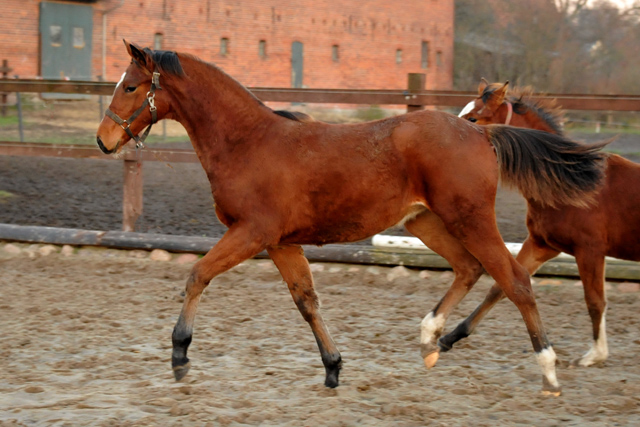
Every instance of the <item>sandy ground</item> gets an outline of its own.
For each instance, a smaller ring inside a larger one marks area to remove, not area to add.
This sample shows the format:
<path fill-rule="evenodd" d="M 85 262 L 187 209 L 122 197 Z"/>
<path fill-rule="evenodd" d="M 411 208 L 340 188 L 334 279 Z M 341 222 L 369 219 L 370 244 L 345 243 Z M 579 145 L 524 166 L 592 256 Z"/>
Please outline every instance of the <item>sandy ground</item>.
<path fill-rule="evenodd" d="M 55 252 L 45 257 L 36 251 L 41 247 L 14 243 L 21 251 L 13 255 L 0 241 L 0 321 L 4 343 L 0 352 L 0 426 L 272 426 L 483 426 L 510 425 L 627 426 L 640 424 L 640 369 L 637 364 L 639 292 L 624 293 L 620 284 L 609 284 L 608 322 L 610 359 L 592 368 L 569 368 L 568 362 L 588 349 L 590 328 L 581 288 L 574 280 L 537 279 L 534 288 L 542 315 L 560 361 L 557 372 L 564 389 L 560 398 L 545 397 L 540 393 L 541 377 L 523 323 L 514 305 L 503 301 L 471 338 L 442 357 L 434 369 L 426 372 L 419 355 L 419 322 L 449 287 L 451 272 L 430 271 L 425 279 L 412 269 L 406 276 L 389 280 L 390 268 L 343 264 L 312 264 L 325 319 L 342 353 L 344 363 L 340 388 L 328 389 L 323 386 L 324 372 L 312 333 L 298 313 L 278 272 L 269 260 L 250 260 L 214 280 L 202 298 L 190 353 L 193 368 L 183 382 L 175 383 L 170 368 L 170 335 L 181 306 L 181 294 L 191 263 L 151 260 L 146 252 L 79 248 L 70 256 Z M 484 276 L 449 321 L 448 331 L 475 306 L 492 282 Z"/>

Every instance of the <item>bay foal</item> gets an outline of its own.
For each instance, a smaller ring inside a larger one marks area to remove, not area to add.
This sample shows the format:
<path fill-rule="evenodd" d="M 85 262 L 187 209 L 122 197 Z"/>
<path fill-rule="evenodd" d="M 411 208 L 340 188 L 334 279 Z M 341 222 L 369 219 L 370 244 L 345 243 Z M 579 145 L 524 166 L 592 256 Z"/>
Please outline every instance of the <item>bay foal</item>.
<path fill-rule="evenodd" d="M 605 287 L 605 256 L 640 262 L 640 165 L 615 154 L 608 154 L 606 164 L 604 185 L 595 195 L 595 202 L 585 207 L 562 204 L 550 207 L 528 198 L 527 225 L 529 234 L 516 258 L 532 275 L 547 261 L 564 252 L 575 256 L 584 289 L 585 300 L 592 324 L 593 343 L 590 349 L 581 357 L 572 362 L 577 365 L 588 366 L 604 361 L 608 356 L 605 315 L 606 304 Z M 475 123 L 485 125 L 504 122 L 512 105 L 512 124 L 526 128 L 539 129 L 562 135 L 562 112 L 553 102 L 532 100 L 532 90 L 528 88 L 507 93 L 508 83 L 489 83 L 483 80 L 478 87 L 479 97 L 470 103 L 462 117 Z M 439 343 L 443 351 L 449 350 L 455 342 L 468 336 L 493 306 L 505 296 L 498 285 L 494 285 L 480 306 L 452 332 L 440 339 Z"/>
<path fill-rule="evenodd" d="M 544 330 L 531 289 L 529 274 L 507 251 L 496 226 L 494 203 L 499 178 L 542 203 L 586 203 L 602 179 L 600 147 L 587 147 L 548 133 L 501 126 L 481 127 L 447 113 L 424 111 L 367 123 L 335 125 L 309 120 L 302 121 L 275 113 L 223 71 L 188 54 L 166 51 L 155 51 L 124 42 L 132 60 L 115 91 L 111 104 L 97 131 L 97 143 L 104 153 L 117 153 L 132 137 L 140 144 L 143 140 L 137 136 L 145 127 L 163 118 L 176 120 L 184 126 L 211 184 L 217 218 L 229 228 L 219 242 L 195 265 L 187 281 L 185 302 L 173 332 L 172 364 L 176 380 L 185 377 L 190 365 L 186 353 L 192 337 L 195 314 L 202 292 L 214 277 L 266 249 L 281 273 L 298 308 L 314 333 L 326 372 L 325 386 L 337 387 L 342 358 L 320 314 L 311 272 L 300 245 L 361 241 L 404 220 L 408 229 L 449 261 L 457 272 L 451 289 L 423 322 L 422 346 L 426 365 L 433 365 L 437 357 L 437 337 L 449 312 L 464 296 L 485 268 L 520 310 L 543 372 L 543 387 L 547 392 L 560 393 L 555 373 L 555 355 Z"/>

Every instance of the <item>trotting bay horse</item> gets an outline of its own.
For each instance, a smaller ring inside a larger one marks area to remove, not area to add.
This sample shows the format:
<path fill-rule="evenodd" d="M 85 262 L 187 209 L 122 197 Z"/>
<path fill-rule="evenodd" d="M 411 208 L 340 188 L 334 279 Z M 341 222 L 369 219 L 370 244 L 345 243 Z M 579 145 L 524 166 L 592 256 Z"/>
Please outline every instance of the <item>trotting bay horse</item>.
<path fill-rule="evenodd" d="M 144 49 L 124 41 L 132 60 L 115 90 L 113 99 L 97 131 L 97 142 L 103 153 L 118 153 L 131 138 L 141 146 L 151 124 L 162 119 L 174 119 L 184 126 L 211 184 L 217 218 L 229 228 L 222 238 L 193 268 L 186 285 L 186 297 L 172 335 L 172 365 L 175 378 L 180 381 L 191 367 L 186 351 L 191 342 L 196 311 L 202 292 L 214 277 L 266 249 L 287 284 L 294 301 L 315 336 L 326 372 L 325 386 L 338 387 L 342 358 L 322 319 L 310 269 L 301 246 L 360 241 L 404 220 L 407 229 L 443 256 L 456 268 L 456 277 L 451 289 L 422 323 L 422 348 L 427 366 L 433 366 L 438 356 L 437 339 L 448 314 L 486 269 L 521 312 L 543 373 L 543 391 L 558 394 L 560 390 L 555 371 L 556 357 L 542 325 L 526 269 L 516 262 L 505 246 L 496 226 L 494 203 L 499 178 L 517 187 L 525 196 L 549 204 L 571 203 L 586 204 L 599 186 L 603 176 L 601 146 L 585 146 L 546 132 L 502 126 L 483 127 L 444 112 L 422 111 L 362 124 L 329 124 L 275 113 L 235 80 L 215 66 L 184 53 Z"/>
<path fill-rule="evenodd" d="M 532 275 L 541 265 L 563 252 L 574 255 L 583 284 L 586 303 L 592 323 L 593 342 L 589 351 L 571 363 L 583 366 L 589 366 L 607 359 L 608 353 L 605 322 L 606 299 L 604 286 L 605 256 L 609 256 L 632 261 L 640 261 L 640 165 L 614 154 L 609 154 L 606 159 L 605 179 L 603 187 L 595 194 L 595 203 L 585 207 L 562 203 L 553 207 L 547 206 L 532 198 L 527 197 L 528 209 L 526 220 L 529 234 L 516 258 Z M 553 103 L 532 100 L 531 89 L 517 90 L 511 95 L 506 94 L 508 83 L 489 83 L 483 80 L 478 87 L 479 96 L 464 109 L 460 116 L 478 124 L 504 123 L 512 110 L 511 124 L 518 126 L 544 130 L 562 135 L 562 111 Z M 459 340 L 468 336 L 493 306 L 505 296 L 499 285 L 494 285 L 478 308 L 452 332 L 440 339 L 439 343 L 442 350 L 447 351 Z"/>

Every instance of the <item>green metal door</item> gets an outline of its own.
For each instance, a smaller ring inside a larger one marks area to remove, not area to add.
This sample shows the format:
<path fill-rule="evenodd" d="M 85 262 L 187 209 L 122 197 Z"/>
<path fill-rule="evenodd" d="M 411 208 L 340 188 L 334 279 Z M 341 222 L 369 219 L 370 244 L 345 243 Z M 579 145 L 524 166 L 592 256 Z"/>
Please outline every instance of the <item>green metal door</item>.
<path fill-rule="evenodd" d="M 297 88 L 303 88 L 303 66 L 304 60 L 303 47 L 303 43 L 296 41 L 292 43 L 291 55 L 292 73 L 292 87 Z"/>
<path fill-rule="evenodd" d="M 92 46 L 93 6 L 77 5 L 65 3 L 40 2 L 40 11 L 41 57 L 41 71 L 43 79 L 57 79 L 92 80 Z M 88 95 L 64 94 L 42 94 L 45 98 L 84 98 Z"/>

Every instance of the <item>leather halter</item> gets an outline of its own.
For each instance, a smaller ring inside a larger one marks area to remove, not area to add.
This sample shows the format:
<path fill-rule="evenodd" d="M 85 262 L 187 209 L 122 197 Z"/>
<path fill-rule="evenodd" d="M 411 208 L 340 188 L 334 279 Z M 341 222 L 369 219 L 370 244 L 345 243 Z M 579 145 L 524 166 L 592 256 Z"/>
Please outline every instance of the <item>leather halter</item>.
<path fill-rule="evenodd" d="M 504 124 L 508 126 L 510 122 L 512 117 L 513 111 L 513 107 L 511 103 L 510 102 L 506 102 L 508 109 L 508 111 L 506 119 Z"/>
<path fill-rule="evenodd" d="M 116 114 L 107 108 L 105 115 L 109 117 L 120 126 L 126 132 L 128 136 L 136 142 L 136 149 L 145 148 L 144 142 L 149 134 L 153 124 L 157 123 L 157 109 L 155 105 L 155 93 L 156 89 L 162 89 L 159 83 L 160 72 L 153 72 L 151 86 L 145 100 L 141 106 L 126 120 L 121 118 Z M 130 128 L 130 126 L 137 117 L 143 112 L 147 105 L 149 106 L 149 110 L 152 118 L 151 122 L 142 135 L 143 136 L 134 135 Z"/>

